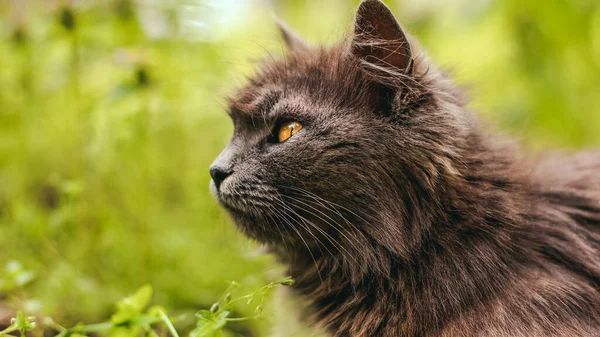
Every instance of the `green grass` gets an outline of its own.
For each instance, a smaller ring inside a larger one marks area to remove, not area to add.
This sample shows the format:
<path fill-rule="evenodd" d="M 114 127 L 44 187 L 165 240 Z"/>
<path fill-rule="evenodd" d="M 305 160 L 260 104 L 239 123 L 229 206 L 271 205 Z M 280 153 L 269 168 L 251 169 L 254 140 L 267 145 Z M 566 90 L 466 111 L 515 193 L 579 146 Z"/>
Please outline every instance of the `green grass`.
<path fill-rule="evenodd" d="M 17 10 L 19 2 L 0 1 L 0 309 L 24 310 L 27 315 L 48 316 L 66 326 L 105 321 L 114 313 L 114 304 L 146 283 L 154 288 L 153 303 L 162 305 L 170 316 L 190 315 L 218 300 L 228 286 L 227 280 L 235 280 L 254 290 L 286 275 L 271 257 L 258 254 L 256 245 L 239 235 L 208 192 L 209 177 L 207 168 L 231 136 L 232 127 L 225 114 L 223 97 L 252 72 L 255 59 L 283 52 L 269 9 L 251 6 L 229 26 L 217 22 L 224 10 L 183 1 L 164 1 L 151 6 L 164 14 L 171 26 L 186 15 L 185 7 L 212 25 L 208 29 L 187 24 L 166 38 L 152 39 L 145 33 L 135 6 L 126 7 L 127 0 L 90 1 L 82 7 L 54 7 L 42 0 L 29 2 L 27 10 Z M 474 98 L 473 105 L 494 127 L 523 140 L 526 147 L 536 149 L 551 147 L 577 148 L 600 145 L 600 4 L 594 0 L 537 2 L 533 0 L 484 2 L 458 0 L 442 5 L 420 1 L 388 1 L 404 25 L 417 36 L 436 61 L 448 67 Z M 277 1 L 276 13 L 313 43 L 330 43 L 343 36 L 350 27 L 356 1 Z M 281 309 L 265 305 L 265 319 L 239 323 L 237 329 L 248 329 L 261 336 L 270 331 L 275 318 L 288 316 Z M 176 329 L 183 335 L 194 329 L 195 319 L 175 320 Z M 253 309 L 243 305 L 234 308 L 240 316 L 253 316 Z"/>

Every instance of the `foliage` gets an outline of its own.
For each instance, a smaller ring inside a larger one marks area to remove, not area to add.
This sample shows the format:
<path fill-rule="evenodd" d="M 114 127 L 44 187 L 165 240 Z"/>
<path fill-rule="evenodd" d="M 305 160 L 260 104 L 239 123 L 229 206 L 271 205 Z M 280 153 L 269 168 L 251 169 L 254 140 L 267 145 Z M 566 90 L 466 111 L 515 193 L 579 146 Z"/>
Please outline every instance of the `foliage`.
<path fill-rule="evenodd" d="M 11 325 L 5 329 L 0 332 L 0 336 L 3 336 L 19 330 L 21 337 L 25 336 L 25 332 L 32 330 L 36 327 L 35 318 L 30 316 L 28 317 L 25 316 L 22 311 L 19 311 L 16 317 L 11 319 Z"/>
<path fill-rule="evenodd" d="M 283 274 L 272 258 L 256 254 L 256 246 L 238 234 L 209 194 L 207 168 L 231 135 L 232 127 L 224 112 L 222 97 L 242 81 L 259 58 L 279 56 L 283 48 L 266 3 L 273 3 L 274 11 L 311 42 L 328 43 L 339 40 L 350 26 L 357 0 L 206 1 L 202 0 L 136 1 L 131 0 L 73 1 L 0 1 L 0 312 L 20 310 L 76 327 L 78 322 L 104 321 L 111 316 L 113 302 L 143 284 L 152 284 L 154 299 L 173 315 L 175 328 L 186 333 L 210 325 L 217 326 L 226 318 L 253 317 L 255 308 L 234 303 L 235 311 L 222 302 L 207 319 L 187 317 L 198 307 L 208 307 L 228 286 L 222 281 L 235 279 L 254 289 Z M 486 121 L 523 140 L 526 146 L 538 149 L 552 146 L 575 148 L 600 144 L 600 5 L 597 0 L 481 0 L 425 1 L 421 0 L 385 1 L 437 62 L 452 69 L 452 73 L 474 98 L 472 107 L 482 112 Z M 229 322 L 223 331 L 230 334 L 262 335 L 271 330 L 275 319 Z M 131 302 L 111 317 L 128 322 L 140 315 L 157 315 Z M 288 316 L 287 310 L 272 310 L 267 316 Z M 288 336 L 291 323 L 284 321 L 280 335 Z"/>
<path fill-rule="evenodd" d="M 164 308 L 157 306 L 148 307 L 152 297 L 152 288 L 148 284 L 137 290 L 134 294 L 119 301 L 116 306 L 116 311 L 111 317 L 109 321 L 92 324 L 78 324 L 70 328 L 64 328 L 49 317 L 44 317 L 42 329 L 46 328 L 58 331 L 55 337 L 66 337 L 77 336 L 82 337 L 92 335 L 104 335 L 114 337 L 133 337 L 142 335 L 158 337 L 156 325 L 163 324 L 172 337 L 180 337 L 171 320 L 166 314 Z M 277 282 L 272 282 L 249 294 L 232 299 L 232 290 L 239 287 L 238 283 L 232 282 L 226 294 L 208 310 L 201 310 L 196 314 L 197 320 L 197 327 L 189 333 L 189 337 L 210 337 L 221 335 L 225 326 L 229 322 L 237 322 L 257 319 L 262 316 L 263 301 L 274 287 L 278 285 L 288 286 L 293 284 L 293 280 L 289 277 Z M 0 332 L 1 337 L 17 331 L 24 337 L 26 332 L 33 331 L 37 326 L 34 316 L 25 316 L 22 311 L 18 311 L 17 316 L 11 320 L 11 325 Z M 260 302 L 255 308 L 253 316 L 243 317 L 230 317 L 235 303 L 244 300 L 248 306 L 254 301 Z"/>
<path fill-rule="evenodd" d="M 190 337 L 209 337 L 224 327 L 227 322 L 239 322 L 259 318 L 263 313 L 263 302 L 267 294 L 277 285 L 290 286 L 295 282 L 289 277 L 277 282 L 272 282 L 260 288 L 254 292 L 243 296 L 232 299 L 231 290 L 239 286 L 236 282 L 232 282 L 228 290 L 222 298 L 211 306 L 210 310 L 202 310 L 197 313 L 198 320 L 197 327 L 190 332 Z M 255 307 L 253 316 L 230 318 L 232 306 L 239 301 L 245 301 L 247 305 L 258 302 Z"/>

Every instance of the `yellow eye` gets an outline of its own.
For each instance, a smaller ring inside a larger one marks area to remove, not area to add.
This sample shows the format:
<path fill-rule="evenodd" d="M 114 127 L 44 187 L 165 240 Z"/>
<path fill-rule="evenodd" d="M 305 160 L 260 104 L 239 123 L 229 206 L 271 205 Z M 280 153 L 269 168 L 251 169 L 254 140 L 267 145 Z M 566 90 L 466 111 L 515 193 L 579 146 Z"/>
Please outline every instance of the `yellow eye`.
<path fill-rule="evenodd" d="M 302 125 L 298 122 L 297 121 L 293 121 L 291 122 L 287 122 L 283 124 L 280 128 L 278 132 L 278 140 L 279 142 L 283 142 L 285 141 L 297 133 L 302 129 Z"/>

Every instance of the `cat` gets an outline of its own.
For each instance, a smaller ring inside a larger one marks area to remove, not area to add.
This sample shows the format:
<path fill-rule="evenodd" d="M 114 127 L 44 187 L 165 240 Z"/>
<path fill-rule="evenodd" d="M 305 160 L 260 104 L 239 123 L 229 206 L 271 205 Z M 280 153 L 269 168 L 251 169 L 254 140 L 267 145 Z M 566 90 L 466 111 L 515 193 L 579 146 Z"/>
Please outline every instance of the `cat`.
<path fill-rule="evenodd" d="M 388 7 L 379 0 L 364 0 L 358 7 L 352 35 L 334 47 L 312 47 L 282 23 L 282 33 L 289 50 L 284 56 L 263 62 L 258 73 L 229 99 L 229 113 L 234 125 L 233 139 L 210 167 L 212 193 L 245 235 L 264 244 L 286 265 L 296 282 L 291 290 L 309 303 L 308 319 L 336 337 L 577 336 L 600 336 L 600 151 L 535 159 L 526 158 L 514 143 L 485 129 L 468 107 L 459 87 L 431 62 L 416 40 L 404 32 Z"/>

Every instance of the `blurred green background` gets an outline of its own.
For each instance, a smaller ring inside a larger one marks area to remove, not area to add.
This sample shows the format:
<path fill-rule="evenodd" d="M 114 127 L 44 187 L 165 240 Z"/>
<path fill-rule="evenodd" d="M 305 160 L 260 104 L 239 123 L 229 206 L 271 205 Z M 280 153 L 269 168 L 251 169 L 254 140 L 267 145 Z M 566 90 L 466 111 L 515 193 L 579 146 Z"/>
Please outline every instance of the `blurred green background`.
<path fill-rule="evenodd" d="M 31 314 L 48 315 L 67 325 L 106 319 L 114 308 L 113 303 L 147 282 L 155 288 L 154 302 L 165 306 L 172 313 L 190 314 L 213 303 L 227 286 L 224 280 L 237 280 L 251 288 L 282 276 L 285 271 L 238 233 L 208 192 L 208 166 L 227 142 L 233 129 L 224 111 L 223 96 L 242 83 L 258 59 L 284 51 L 271 13 L 275 13 L 313 43 L 331 44 L 344 36 L 350 29 L 358 0 L 90 0 L 86 1 L 0 0 L 0 320 L 15 308 L 23 308 Z M 600 3 L 596 0 L 425 0 L 386 0 L 404 26 L 418 38 L 438 64 L 449 68 L 473 99 L 472 107 L 497 129 L 518 138 L 531 150 L 550 148 L 579 148 L 600 145 Z M 288 329 L 274 326 L 289 314 L 278 304 L 271 304 L 265 319 L 236 328 L 241 336 L 265 336 L 274 328 L 282 336 L 300 336 L 303 332 L 291 324 L 284 324 Z M 185 331 L 190 323 L 184 317 L 177 323 Z"/>

